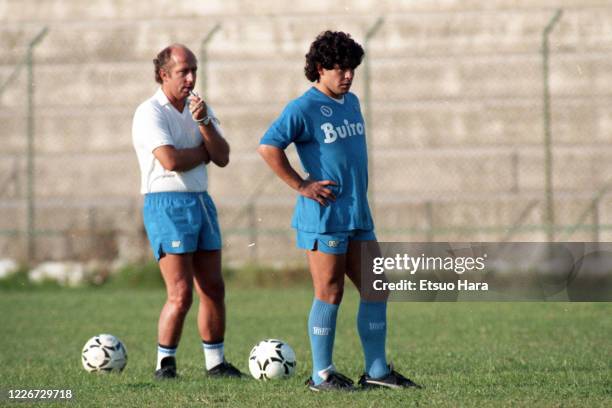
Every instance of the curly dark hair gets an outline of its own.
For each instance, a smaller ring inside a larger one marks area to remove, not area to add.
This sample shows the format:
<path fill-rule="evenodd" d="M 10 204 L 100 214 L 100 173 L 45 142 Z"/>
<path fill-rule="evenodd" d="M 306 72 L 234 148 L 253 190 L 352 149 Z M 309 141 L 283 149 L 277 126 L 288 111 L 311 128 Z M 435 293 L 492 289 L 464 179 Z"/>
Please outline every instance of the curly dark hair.
<path fill-rule="evenodd" d="M 349 68 L 354 69 L 360 65 L 364 55 L 364 50 L 358 43 L 353 40 L 349 34 L 343 32 L 327 30 L 318 35 L 314 42 L 310 46 L 309 52 L 305 55 L 306 59 L 306 64 L 304 70 L 306 78 L 311 82 L 318 81 L 320 76 L 318 72 L 318 67 L 320 66 L 325 69 L 333 69 L 336 64 L 343 69 Z"/>

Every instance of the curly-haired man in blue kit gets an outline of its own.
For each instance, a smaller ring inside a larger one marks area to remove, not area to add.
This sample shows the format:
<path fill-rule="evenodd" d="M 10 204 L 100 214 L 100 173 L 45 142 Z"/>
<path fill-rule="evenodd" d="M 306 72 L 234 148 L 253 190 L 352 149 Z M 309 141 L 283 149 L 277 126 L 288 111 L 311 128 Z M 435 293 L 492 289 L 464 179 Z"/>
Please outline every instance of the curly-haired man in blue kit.
<path fill-rule="evenodd" d="M 357 96 L 349 92 L 355 73 L 364 55 L 363 48 L 346 33 L 327 31 L 320 34 L 312 44 L 306 58 L 305 75 L 314 85 L 300 97 L 290 102 L 262 138 L 258 151 L 266 162 L 278 176 L 299 194 L 291 225 L 297 232 L 297 247 L 306 250 L 314 288 L 314 298 L 308 321 L 308 326 L 313 362 L 312 376 L 307 383 L 311 390 L 354 390 L 353 381 L 336 371 L 332 361 L 332 355 L 338 309 L 342 299 L 345 274 L 361 290 L 361 246 L 364 242 L 377 247 L 374 226 L 367 199 L 368 174 L 365 127 Z M 393 388 L 421 387 L 394 370 L 386 361 L 385 345 L 386 337 L 386 300 L 376 301 L 362 297 L 357 317 L 357 326 L 365 356 L 365 372 L 358 382 L 364 388 L 382 387 Z M 290 164 L 284 151 L 291 142 L 295 144 L 300 159 L 308 178 L 304 180 Z"/>

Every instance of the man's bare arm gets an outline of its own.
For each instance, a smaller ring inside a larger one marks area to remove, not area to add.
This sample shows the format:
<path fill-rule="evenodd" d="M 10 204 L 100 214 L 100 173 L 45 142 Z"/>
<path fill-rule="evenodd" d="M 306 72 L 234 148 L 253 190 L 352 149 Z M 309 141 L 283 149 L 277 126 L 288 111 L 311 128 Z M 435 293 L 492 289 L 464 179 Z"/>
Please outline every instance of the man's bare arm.
<path fill-rule="evenodd" d="M 212 120 L 209 121 L 208 124 L 198 122 L 203 119 L 207 114 L 208 110 L 206 102 L 196 93 L 191 91 L 192 98 L 190 100 L 189 108 L 193 119 L 198 123 L 198 127 L 203 139 L 205 147 L 209 153 L 211 161 L 220 167 L 225 167 L 229 162 L 230 147 L 226 140 L 221 136 Z"/>
<path fill-rule="evenodd" d="M 225 167 L 229 162 L 230 147 L 226 140 L 221 136 L 214 125 L 211 120 L 208 125 L 198 124 L 203 138 L 204 144 L 210 156 L 210 160 L 218 166 L 221 167 Z"/>
<path fill-rule="evenodd" d="M 330 180 L 317 181 L 311 180 L 303 180 L 291 165 L 284 151 L 277 147 L 269 145 L 259 145 L 258 152 L 271 169 L 286 183 L 293 189 L 297 191 L 302 195 L 318 202 L 322 205 L 327 205 L 327 200 L 335 201 L 335 196 L 331 190 L 325 187 L 331 185 L 338 185 Z"/>
<path fill-rule="evenodd" d="M 203 163 L 207 163 L 211 160 L 205 146 L 201 145 L 195 148 L 177 149 L 171 145 L 165 145 L 157 148 L 152 152 L 156 158 L 166 170 L 182 172 L 190 170 Z"/>

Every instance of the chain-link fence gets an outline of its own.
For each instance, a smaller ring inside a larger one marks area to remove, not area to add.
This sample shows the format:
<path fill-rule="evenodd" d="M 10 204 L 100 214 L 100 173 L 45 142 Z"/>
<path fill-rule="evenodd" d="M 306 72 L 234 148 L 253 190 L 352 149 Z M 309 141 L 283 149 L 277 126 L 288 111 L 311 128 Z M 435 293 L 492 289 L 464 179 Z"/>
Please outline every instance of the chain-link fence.
<path fill-rule="evenodd" d="M 379 8 L 380 16 L 358 10 L 339 13 L 264 15 L 237 13 L 229 10 L 213 18 L 181 13 L 164 18 L 104 19 L 89 15 L 59 22 L 49 16 L 48 31 L 35 47 L 28 46 L 41 32 L 43 25 L 10 20 L 1 30 L 0 104 L 2 152 L 0 186 L 0 256 L 31 260 L 54 259 L 141 259 L 149 256 L 140 214 L 139 173 L 131 142 L 131 117 L 137 105 L 155 92 L 151 60 L 160 49 L 173 41 L 185 43 L 200 57 L 199 87 L 217 113 L 233 150 L 228 168 L 209 168 L 211 194 L 217 203 L 224 237 L 224 258 L 231 262 L 251 261 L 272 264 L 300 261 L 304 257 L 294 246 L 294 235 L 289 226 L 295 194 L 272 174 L 255 152 L 260 137 L 289 100 L 300 95 L 309 85 L 302 73 L 303 57 L 316 34 L 328 27 L 349 32 L 368 49 L 367 59 L 358 71 L 353 91 L 361 97 L 362 110 L 367 114 L 371 199 L 379 241 L 543 241 L 547 240 L 606 241 L 611 237 L 612 114 L 608 108 L 612 99 L 612 30 L 609 25 L 612 10 L 594 1 L 566 7 L 561 15 L 547 5 L 508 8 L 501 0 L 484 9 L 450 7 L 445 11 L 413 6 Z M 295 152 L 290 147 L 291 163 L 300 168 Z"/>

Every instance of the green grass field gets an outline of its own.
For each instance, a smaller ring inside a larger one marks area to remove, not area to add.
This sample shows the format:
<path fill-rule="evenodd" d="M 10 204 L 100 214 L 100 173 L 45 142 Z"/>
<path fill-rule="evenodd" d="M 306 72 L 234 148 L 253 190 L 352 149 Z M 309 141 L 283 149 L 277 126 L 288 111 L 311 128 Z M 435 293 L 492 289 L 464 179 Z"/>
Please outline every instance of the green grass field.
<path fill-rule="evenodd" d="M 181 379 L 173 382 L 157 382 L 152 379 L 156 349 L 156 321 L 164 296 L 162 290 L 57 289 L 0 292 L 0 386 L 5 396 L 7 389 L 40 388 L 71 389 L 75 395 L 73 402 L 39 403 L 44 406 L 260 406 L 360 406 L 364 407 L 405 406 L 441 407 L 480 406 L 612 407 L 612 304 L 564 303 L 392 303 L 389 310 L 388 355 L 398 369 L 427 388 L 423 390 L 390 391 L 382 390 L 349 394 L 312 394 L 303 385 L 310 368 L 308 340 L 305 327 L 312 294 L 309 288 L 263 289 L 237 289 L 230 286 L 228 292 L 228 325 L 225 351 L 229 360 L 247 372 L 247 357 L 252 346 L 261 339 L 272 337 L 284 339 L 295 349 L 298 360 L 297 375 L 287 381 L 261 382 L 253 380 L 209 380 L 203 374 L 203 356 L 195 325 L 195 309 L 188 316 L 177 358 Z M 123 374 L 109 375 L 88 374 L 81 367 L 80 350 L 88 338 L 103 332 L 112 333 L 124 341 L 130 354 L 128 364 Z M 355 327 L 356 295 L 351 290 L 340 309 L 334 359 L 338 369 L 356 379 L 362 371 L 362 354 Z M 0 400 L 0 405 L 25 406 L 7 402 Z"/>

